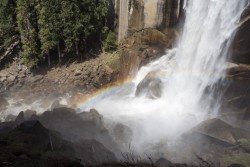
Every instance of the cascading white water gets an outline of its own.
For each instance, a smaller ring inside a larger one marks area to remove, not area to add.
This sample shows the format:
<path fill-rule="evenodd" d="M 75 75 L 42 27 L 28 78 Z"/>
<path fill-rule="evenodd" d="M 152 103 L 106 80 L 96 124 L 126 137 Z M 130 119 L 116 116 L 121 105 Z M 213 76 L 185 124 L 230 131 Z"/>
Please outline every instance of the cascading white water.
<path fill-rule="evenodd" d="M 181 134 L 194 126 L 200 122 L 213 116 L 218 111 L 218 104 L 213 104 L 217 101 L 212 98 L 212 91 L 205 91 L 224 77 L 226 62 L 231 39 L 236 28 L 241 14 L 247 3 L 245 0 L 189 0 L 186 9 L 186 20 L 182 36 L 179 41 L 177 48 L 170 51 L 158 60 L 141 69 L 134 80 L 135 88 L 139 83 L 149 72 L 156 71 L 159 73 L 159 77 L 163 83 L 162 94 L 161 98 L 155 99 L 151 99 L 144 97 L 134 97 L 134 90 L 131 90 L 131 94 L 128 96 L 115 95 L 100 102 L 94 107 L 103 115 L 106 120 L 125 124 L 131 128 L 133 132 L 133 136 L 130 143 L 137 152 L 145 152 L 157 143 L 170 141 L 175 139 Z"/>

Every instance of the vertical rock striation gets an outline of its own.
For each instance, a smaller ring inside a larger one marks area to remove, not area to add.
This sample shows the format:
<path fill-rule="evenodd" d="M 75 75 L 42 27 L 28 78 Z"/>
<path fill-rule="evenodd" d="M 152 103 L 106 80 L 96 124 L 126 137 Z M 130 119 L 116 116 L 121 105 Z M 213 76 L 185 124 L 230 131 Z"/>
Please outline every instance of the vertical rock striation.
<path fill-rule="evenodd" d="M 137 31 L 147 28 L 156 28 L 160 30 L 164 30 L 166 28 L 176 26 L 182 18 L 183 12 L 184 0 L 115 0 L 115 9 L 118 21 L 116 28 L 118 33 L 118 40 L 121 41 L 121 40 Z"/>

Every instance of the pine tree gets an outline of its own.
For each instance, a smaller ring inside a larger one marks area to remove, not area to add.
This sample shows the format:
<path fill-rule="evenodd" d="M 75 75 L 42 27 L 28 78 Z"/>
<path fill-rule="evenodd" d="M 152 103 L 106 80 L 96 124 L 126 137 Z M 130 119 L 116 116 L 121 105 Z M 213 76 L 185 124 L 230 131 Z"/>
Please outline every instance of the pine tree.
<path fill-rule="evenodd" d="M 108 0 L 0 0 L 0 46 L 3 50 L 16 40 L 20 40 L 22 49 L 20 53 L 22 59 L 29 67 L 33 67 L 44 60 L 46 57 L 50 66 L 51 55 L 55 59 L 55 53 L 57 52 L 59 58 L 59 62 L 61 65 L 61 55 L 66 55 L 66 59 L 74 56 L 81 57 L 82 53 L 86 52 L 95 47 L 100 47 L 102 43 L 101 40 L 106 38 L 108 30 L 107 29 L 105 19 L 107 12 Z"/>
<path fill-rule="evenodd" d="M 88 42 L 89 39 L 93 39 L 97 35 L 99 39 L 100 38 L 103 27 L 104 29 L 105 23 L 104 25 L 105 20 L 104 17 L 106 16 L 107 10 L 107 1 L 105 0 L 99 0 L 95 1 L 91 0 L 63 0 L 62 3 L 62 18 L 64 27 L 63 31 L 65 44 L 66 48 L 66 52 L 70 53 L 75 51 L 76 55 L 79 56 L 80 50 L 86 51 L 85 47 Z M 83 48 L 78 47 L 83 45 Z M 95 38 L 93 41 L 96 42 Z"/>
<path fill-rule="evenodd" d="M 60 17 L 61 7 L 61 0 L 52 0 L 54 1 L 48 0 L 44 0 L 39 3 L 39 7 L 37 7 L 39 11 L 39 21 L 38 19 L 39 27 L 39 35 L 41 42 L 41 50 L 42 54 L 47 56 L 48 58 L 48 64 L 50 67 L 51 61 L 50 52 L 57 49 L 58 51 L 59 58 L 61 57 L 60 54 L 60 42 L 62 34 L 62 25 Z"/>
<path fill-rule="evenodd" d="M 15 9 L 16 5 L 15 0 L 1 0 L 0 3 L 0 45 L 2 48 L 6 48 L 16 40 L 17 40 L 18 33 L 17 33 L 15 25 L 16 25 L 16 14 Z"/>
<path fill-rule="evenodd" d="M 39 60 L 43 59 L 42 58 L 40 54 L 40 44 L 38 36 L 38 16 L 36 8 L 37 4 L 37 0 L 17 0 L 17 16 L 18 30 L 20 34 L 21 38 L 22 47 L 22 51 L 21 53 L 22 59 L 29 67 L 33 67 L 38 64 Z"/>

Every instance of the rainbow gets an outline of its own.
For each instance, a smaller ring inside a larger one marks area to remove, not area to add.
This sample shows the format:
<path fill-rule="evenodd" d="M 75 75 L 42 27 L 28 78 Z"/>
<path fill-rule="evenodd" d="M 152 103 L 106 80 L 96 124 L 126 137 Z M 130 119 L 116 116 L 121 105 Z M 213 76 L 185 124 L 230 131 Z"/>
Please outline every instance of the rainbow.
<path fill-rule="evenodd" d="M 71 107 L 72 107 L 79 111 L 84 111 L 88 110 L 92 108 L 100 101 L 110 96 L 118 93 L 122 88 L 127 87 L 131 85 L 134 78 L 132 77 L 131 77 L 124 80 L 119 80 L 110 84 L 107 85 L 100 89 L 92 91 L 90 91 L 90 93 L 85 94 L 79 93 L 75 95 L 71 98 L 69 103 Z M 163 76 L 164 73 L 159 73 L 158 71 L 158 74 L 154 73 L 153 72 L 150 78 L 158 77 L 160 76 L 158 75 Z M 207 75 L 204 73 L 195 73 L 194 76 L 195 77 L 199 78 L 201 74 L 202 75 Z M 228 82 L 228 78 L 224 78 L 224 82 Z M 182 75 L 186 74 L 186 72 L 183 72 L 179 74 Z M 166 78 L 170 76 L 165 76 Z"/>
<path fill-rule="evenodd" d="M 72 105 L 73 103 L 74 108 L 81 111 L 85 111 L 90 109 L 95 106 L 95 104 L 102 100 L 103 99 L 109 97 L 109 96 L 117 93 L 123 88 L 128 86 L 132 84 L 132 82 L 133 78 L 127 78 L 129 79 L 114 82 L 100 89 L 96 90 L 84 95 L 85 94 L 80 93 L 76 95 L 71 99 L 69 103 Z"/>

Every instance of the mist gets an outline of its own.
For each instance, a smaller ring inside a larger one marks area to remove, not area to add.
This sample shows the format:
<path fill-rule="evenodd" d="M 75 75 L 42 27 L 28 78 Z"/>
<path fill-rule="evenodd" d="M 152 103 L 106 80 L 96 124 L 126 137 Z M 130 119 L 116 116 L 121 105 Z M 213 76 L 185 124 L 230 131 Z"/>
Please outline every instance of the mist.
<path fill-rule="evenodd" d="M 118 145 L 121 152 L 128 152 L 132 150 L 139 155 L 145 155 L 149 154 L 154 157 L 168 156 L 169 160 L 180 161 L 173 156 L 181 146 L 182 137 L 196 126 L 202 122 L 213 118 L 217 118 L 221 107 L 220 101 L 223 95 L 223 91 L 216 89 L 216 85 L 224 80 L 227 68 L 227 62 L 230 57 L 229 48 L 242 13 L 248 1 L 232 0 L 190 0 L 185 8 L 186 18 L 182 34 L 175 48 L 171 50 L 167 50 L 165 55 L 143 67 L 142 66 L 131 82 L 112 93 L 97 100 L 95 98 L 87 104 L 86 102 L 74 108 L 80 113 L 85 113 L 94 107 L 103 117 L 104 125 L 109 131 L 112 138 Z M 66 95 L 59 98 L 55 96 L 48 100 L 46 98 L 38 100 L 26 105 L 15 105 L 15 100 L 9 98 L 9 104 L 2 117 L 4 120 L 8 114 L 16 115 L 21 111 L 29 109 L 37 111 L 37 114 L 42 114 L 44 111 L 53 109 L 53 100 L 57 99 L 58 105 L 72 106 L 67 100 L 73 95 Z M 79 135 L 79 129 L 70 131 Z M 113 143 L 106 146 L 111 148 Z M 101 135 L 97 137 L 101 140 Z M 64 134 L 68 132 L 61 132 Z M 107 140 L 110 139 L 108 135 Z"/>

